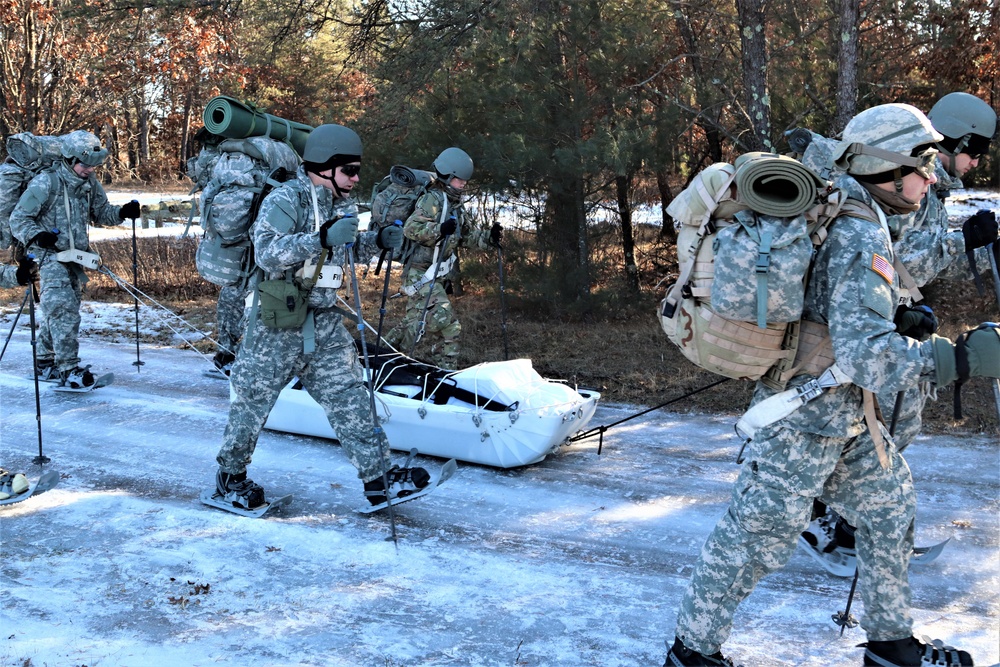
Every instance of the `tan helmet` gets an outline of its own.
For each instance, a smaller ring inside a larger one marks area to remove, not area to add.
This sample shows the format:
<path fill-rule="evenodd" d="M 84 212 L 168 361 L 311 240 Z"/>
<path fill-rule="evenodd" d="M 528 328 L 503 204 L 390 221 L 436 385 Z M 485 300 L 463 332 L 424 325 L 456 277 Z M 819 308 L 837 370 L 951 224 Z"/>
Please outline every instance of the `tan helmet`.
<path fill-rule="evenodd" d="M 837 152 L 837 166 L 851 174 L 864 176 L 890 172 L 904 166 L 933 171 L 933 156 L 911 157 L 912 150 L 923 145 L 934 144 L 943 138 L 923 112 L 908 104 L 892 103 L 872 107 L 857 114 L 847 125 L 842 134 L 843 141 Z"/>
<path fill-rule="evenodd" d="M 99 139 L 92 133 L 82 130 L 76 130 L 60 137 L 61 151 L 63 157 L 70 162 L 79 162 L 85 165 L 94 167 L 102 165 L 108 154 L 108 150 L 102 147 Z"/>

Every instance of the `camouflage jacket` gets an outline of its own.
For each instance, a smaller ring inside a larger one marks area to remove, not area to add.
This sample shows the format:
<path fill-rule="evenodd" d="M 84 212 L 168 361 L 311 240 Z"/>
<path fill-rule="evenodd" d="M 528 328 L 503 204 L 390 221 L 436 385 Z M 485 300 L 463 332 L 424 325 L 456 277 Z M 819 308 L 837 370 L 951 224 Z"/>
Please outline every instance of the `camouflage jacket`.
<path fill-rule="evenodd" d="M 75 249 L 89 250 L 88 224 L 107 226 L 120 225 L 119 213 L 120 207 L 110 204 L 102 186 L 92 175 L 88 179 L 80 178 L 64 161 L 59 164 L 41 172 L 31 180 L 10 216 L 11 231 L 16 238 L 25 244 L 41 232 L 56 229 L 60 231 L 56 245 L 58 251 L 70 249 L 71 230 Z M 68 220 L 64 192 L 68 195 Z"/>
<path fill-rule="evenodd" d="M 313 186 L 303 167 L 299 167 L 295 177 L 276 188 L 265 198 L 251 232 L 257 266 L 263 270 L 267 279 L 283 278 L 288 271 L 294 273 L 309 260 L 318 261 L 322 248 L 318 228 L 327 220 L 357 215 L 357 205 L 351 198 L 341 198 L 334 200 L 332 192 L 326 188 Z M 376 243 L 377 232 L 361 232 L 354 247 L 355 256 L 360 263 L 368 263 L 379 250 Z M 337 303 L 337 289 L 316 287 L 310 293 L 309 304 L 312 309 L 333 308 Z M 325 263 L 345 267 L 345 288 L 349 283 L 348 259 L 344 247 L 332 249 Z M 319 224 L 314 218 L 311 189 L 316 191 L 320 216 Z"/>
<path fill-rule="evenodd" d="M 423 271 L 429 267 L 433 261 L 434 247 L 441 237 L 441 210 L 446 195 L 444 191 L 438 188 L 433 188 L 419 198 L 413 213 L 405 221 L 403 229 L 405 237 L 415 242 L 413 253 L 408 263 L 408 267 Z M 439 252 L 438 261 L 446 260 L 454 254 L 458 248 L 476 248 L 484 250 L 489 249 L 489 231 L 476 227 L 461 201 L 449 196 L 447 217 L 456 216 L 456 232 L 449 237 L 447 244 Z"/>
<path fill-rule="evenodd" d="M 16 265 L 0 265 L 0 288 L 14 288 L 19 287 L 16 277 L 17 267 Z"/>
<path fill-rule="evenodd" d="M 829 236 L 818 249 L 805 298 L 803 318 L 829 325 L 837 365 L 851 378 L 853 383 L 827 391 L 786 418 L 785 423 L 795 430 L 831 437 L 854 437 L 865 431 L 861 387 L 879 394 L 897 391 L 914 386 L 918 381 L 935 379 L 932 341 L 921 342 L 896 334 L 893 317 L 899 294 L 899 280 L 892 269 L 893 249 L 887 226 L 850 216 L 842 216 L 829 226 Z M 850 196 L 876 207 L 871 197 L 852 177 L 840 176 L 836 184 L 846 190 Z M 759 382 L 752 402 L 758 402 L 776 392 Z M 813 377 L 799 374 L 790 382 L 789 387 L 801 385 Z"/>

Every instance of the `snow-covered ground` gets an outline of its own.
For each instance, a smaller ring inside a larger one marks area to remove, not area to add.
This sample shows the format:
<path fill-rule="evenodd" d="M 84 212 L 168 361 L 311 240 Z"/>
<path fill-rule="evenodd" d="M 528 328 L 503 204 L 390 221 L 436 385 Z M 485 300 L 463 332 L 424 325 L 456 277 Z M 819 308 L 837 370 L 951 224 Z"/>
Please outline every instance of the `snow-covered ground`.
<path fill-rule="evenodd" d="M 91 335 L 112 321 L 128 332 L 132 307 L 86 304 L 82 357 L 98 371 L 116 373 L 116 384 L 89 394 L 59 394 L 41 386 L 40 409 L 44 453 L 63 477 L 57 489 L 0 510 L 0 581 L 5 598 L 0 608 L 0 666 L 298 665 L 407 667 L 440 665 L 556 667 L 661 665 L 680 597 L 701 545 L 726 505 L 737 470 L 733 417 L 651 413 L 608 430 L 599 456 L 597 438 L 576 442 L 534 466 L 509 471 L 461 464 L 456 476 L 434 494 L 397 508 L 398 546 L 388 542 L 388 515 L 363 516 L 353 511 L 366 504 L 354 470 L 333 442 L 265 431 L 250 472 L 272 495 L 295 493 L 294 504 L 258 521 L 202 506 L 196 497 L 212 481 L 229 401 L 227 384 L 201 376 L 208 363 L 191 350 L 143 345 L 137 372 L 134 341 Z M 1000 661 L 1000 484 L 998 443 L 982 436 L 920 438 L 907 452 L 919 495 L 917 543 L 952 540 L 938 561 L 911 569 L 916 631 L 971 650 L 980 666 Z M 850 582 L 819 571 L 808 557 L 798 552 L 784 570 L 766 579 L 741 608 L 727 652 L 748 667 L 860 665 L 863 635 L 857 628 L 841 636 L 830 615 L 844 608 Z M 29 335 L 22 319 L 0 364 L 0 464 L 38 478 L 38 438 Z M 607 424 L 639 411 L 639 406 L 604 405 L 590 425 Z M 14 318 L 8 307 L 0 328 L 5 337 Z"/>

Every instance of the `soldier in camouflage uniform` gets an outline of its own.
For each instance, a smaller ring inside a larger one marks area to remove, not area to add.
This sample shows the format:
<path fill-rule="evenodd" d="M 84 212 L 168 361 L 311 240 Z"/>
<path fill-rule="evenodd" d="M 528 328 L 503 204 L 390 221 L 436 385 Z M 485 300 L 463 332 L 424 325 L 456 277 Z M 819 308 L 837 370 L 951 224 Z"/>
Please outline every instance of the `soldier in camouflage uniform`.
<path fill-rule="evenodd" d="M 793 553 L 798 534 L 806 526 L 814 497 L 823 499 L 857 526 L 859 589 L 866 613 L 862 623 L 868 637 L 864 665 L 920 667 L 923 655 L 964 665 L 974 664 L 967 652 L 929 647 L 912 636 L 908 566 L 913 543 L 915 494 L 909 470 L 883 424 L 865 417 L 864 392 L 894 392 L 928 379 L 941 387 L 962 376 L 1000 377 L 1000 330 L 984 326 L 965 334 L 955 343 L 936 335 L 922 343 L 898 334 L 893 319 L 900 283 L 892 268 L 893 248 L 883 212 L 894 214 L 914 209 L 933 181 L 934 143 L 941 139 L 924 114 L 909 105 L 891 104 L 871 108 L 857 115 L 845 128 L 842 163 L 847 171 L 836 184 L 879 214 L 879 223 L 846 214 L 830 225 L 828 238 L 818 249 L 805 299 L 803 318 L 828 326 L 837 367 L 851 382 L 824 392 L 788 416 L 756 430 L 726 512 L 704 546 L 679 610 L 674 642 L 664 664 L 669 667 L 733 665 L 721 652 L 738 606 L 761 578 L 783 566 Z M 759 382 L 751 405 L 759 404 L 776 392 Z M 816 378 L 802 373 L 791 380 L 789 387 L 798 387 Z"/>
<path fill-rule="evenodd" d="M 356 468 L 372 505 L 385 501 L 384 473 L 389 482 L 388 497 L 402 496 L 426 485 L 430 477 L 424 469 L 391 467 L 387 443 L 377 441 L 369 401 L 355 343 L 343 323 L 337 295 L 349 251 L 365 263 L 381 249 L 399 249 L 403 235 L 398 226 L 358 235 L 357 207 L 349 195 L 358 180 L 362 150 L 361 140 L 351 129 L 338 125 L 322 125 L 311 132 L 304 149 L 304 161 L 294 178 L 274 189 L 264 200 L 251 232 L 257 266 L 262 278 L 274 281 L 292 280 L 298 285 L 314 275 L 321 253 L 329 255 L 322 277 L 308 293 L 305 323 L 291 328 L 274 328 L 264 323 L 277 320 L 264 312 L 264 306 L 252 309 L 244 343 L 231 374 L 233 398 L 222 447 L 218 454 L 217 490 L 226 500 L 250 509 L 265 502 L 263 489 L 246 475 L 262 426 L 285 385 L 296 375 L 313 398 L 323 407 L 347 457 Z"/>
<path fill-rule="evenodd" d="M 916 287 L 922 287 L 936 279 L 972 280 L 970 267 L 964 256 L 967 250 L 974 250 L 979 268 L 989 264 L 987 245 L 996 241 L 997 227 L 995 213 L 987 210 L 980 211 L 967 220 L 960 231 L 950 227 L 945 201 L 951 190 L 963 188 L 960 178 L 977 165 L 981 155 L 987 153 L 997 125 L 997 114 L 983 101 L 967 93 L 957 92 L 946 95 L 936 103 L 928 114 L 933 126 L 944 138 L 936 143 L 940 155 L 935 167 L 936 181 L 922 200 L 917 213 L 908 212 L 888 219 L 897 258 L 911 276 Z M 815 512 L 817 516 L 803 534 L 803 547 L 832 573 L 844 576 L 853 576 L 855 552 L 852 527 L 834 512 L 818 504 Z M 920 383 L 906 389 L 901 399 L 893 392 L 880 393 L 879 400 L 887 414 L 895 413 L 894 442 L 902 452 L 918 435 L 922 426 L 922 410 L 931 391 L 928 383 Z M 895 318 L 899 332 L 922 341 L 936 330 L 937 320 L 927 306 L 913 307 L 909 295 L 897 310 Z M 817 159 L 818 151 L 813 150 L 812 159 Z M 893 409 L 900 400 L 898 413 Z"/>
<path fill-rule="evenodd" d="M 92 133 L 79 130 L 60 137 L 63 159 L 31 180 L 10 216 L 11 232 L 39 262 L 40 296 L 43 313 L 38 342 L 38 373 L 51 378 L 58 374 L 59 383 L 77 387 L 92 385 L 95 379 L 88 367 L 80 367 L 78 335 L 80 323 L 80 307 L 83 286 L 87 281 L 83 266 L 68 259 L 61 261 L 58 253 L 72 249 L 89 251 L 88 223 L 105 226 L 119 225 L 125 219 L 140 216 L 139 203 L 134 200 L 122 206 L 111 206 L 102 187 L 94 176 L 95 170 L 102 165 L 108 153 Z"/>
<path fill-rule="evenodd" d="M 384 337 L 394 347 L 407 354 L 412 354 L 418 342 L 427 339 L 427 333 L 433 338 L 429 359 L 442 368 L 457 369 L 461 326 L 449 298 L 449 276 L 454 264 L 458 248 L 475 248 L 486 250 L 501 245 L 502 229 L 497 223 L 488 231 L 473 225 L 472 217 L 464 208 L 461 195 L 473 173 L 473 161 L 465 151 L 453 146 L 445 150 L 436 158 L 433 166 L 438 178 L 417 202 L 415 210 L 403 224 L 404 236 L 415 244 L 404 270 L 402 292 L 408 296 L 405 317 Z"/>

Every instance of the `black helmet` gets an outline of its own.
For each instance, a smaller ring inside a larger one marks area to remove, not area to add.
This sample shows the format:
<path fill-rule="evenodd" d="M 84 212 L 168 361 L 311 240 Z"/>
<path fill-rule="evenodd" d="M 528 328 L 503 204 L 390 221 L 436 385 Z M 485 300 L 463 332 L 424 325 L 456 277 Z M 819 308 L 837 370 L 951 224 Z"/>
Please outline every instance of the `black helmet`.
<path fill-rule="evenodd" d="M 441 152 L 435 160 L 433 166 L 438 175 L 447 183 L 456 178 L 466 181 L 471 180 L 473 174 L 474 166 L 472 159 L 464 150 L 456 147 L 450 147 Z"/>

